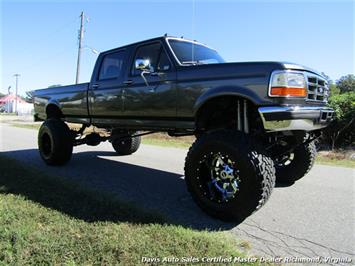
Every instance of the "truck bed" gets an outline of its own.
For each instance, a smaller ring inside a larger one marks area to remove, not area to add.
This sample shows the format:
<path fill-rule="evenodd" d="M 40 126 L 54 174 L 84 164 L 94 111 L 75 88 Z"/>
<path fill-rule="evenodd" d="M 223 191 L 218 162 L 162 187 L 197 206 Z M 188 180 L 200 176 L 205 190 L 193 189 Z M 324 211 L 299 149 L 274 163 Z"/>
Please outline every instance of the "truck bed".
<path fill-rule="evenodd" d="M 34 107 L 37 118 L 42 119 L 46 119 L 46 108 L 48 104 L 54 104 L 58 106 L 62 111 L 64 116 L 68 117 L 72 117 L 73 121 L 77 117 L 88 117 L 88 100 L 87 95 L 88 93 L 89 83 L 82 83 L 80 84 L 72 85 L 56 87 L 49 88 L 36 90 L 33 92 L 34 100 Z"/>

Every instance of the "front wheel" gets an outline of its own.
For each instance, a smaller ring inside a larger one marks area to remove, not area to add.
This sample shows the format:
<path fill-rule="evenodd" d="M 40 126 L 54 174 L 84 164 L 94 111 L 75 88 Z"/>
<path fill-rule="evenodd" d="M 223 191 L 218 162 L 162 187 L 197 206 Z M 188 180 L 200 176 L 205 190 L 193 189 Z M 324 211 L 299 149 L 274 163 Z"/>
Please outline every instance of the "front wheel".
<path fill-rule="evenodd" d="M 185 179 L 187 187 L 196 203 L 208 214 L 222 220 L 241 222 L 252 213 L 263 205 L 269 198 L 275 184 L 275 171 L 272 160 L 267 156 L 262 146 L 258 145 L 256 141 L 249 136 L 242 133 L 229 130 L 218 130 L 203 135 L 197 139 L 190 149 L 186 158 L 185 167 Z"/>
<path fill-rule="evenodd" d="M 276 172 L 276 181 L 280 183 L 291 183 L 291 184 L 300 179 L 308 173 L 314 164 L 317 152 L 316 147 L 314 141 L 310 142 L 311 143 L 302 144 L 296 148 L 291 152 L 284 155 L 280 157 L 276 157 L 274 161 Z"/>

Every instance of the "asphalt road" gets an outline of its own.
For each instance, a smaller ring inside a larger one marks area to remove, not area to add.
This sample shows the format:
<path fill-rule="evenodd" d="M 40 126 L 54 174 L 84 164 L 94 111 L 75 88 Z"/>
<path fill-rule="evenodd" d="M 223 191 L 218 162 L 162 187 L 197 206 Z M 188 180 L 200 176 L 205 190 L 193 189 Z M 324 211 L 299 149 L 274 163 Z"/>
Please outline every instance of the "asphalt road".
<path fill-rule="evenodd" d="M 176 223 L 199 230 L 205 229 L 212 230 L 228 230 L 232 234 L 250 243 L 252 254 L 263 256 L 325 257 L 342 258 L 352 258 L 355 265 L 355 170 L 347 168 L 316 165 L 306 177 L 289 187 L 276 187 L 268 203 L 262 208 L 240 224 L 225 223 L 211 218 L 204 214 L 193 202 L 185 187 L 183 176 L 183 166 L 187 150 L 181 149 L 142 145 L 138 152 L 130 156 L 116 156 L 110 144 L 105 142 L 96 147 L 84 146 L 76 147 L 70 163 L 62 167 L 51 167 L 44 165 L 39 156 L 37 149 L 37 134 L 36 130 L 17 128 L 0 123 L 0 149 L 1 153 L 49 173 L 62 176 L 74 181 L 79 185 L 93 187 L 100 190 L 109 191 L 117 197 L 134 203 L 138 206 L 159 211 Z"/>

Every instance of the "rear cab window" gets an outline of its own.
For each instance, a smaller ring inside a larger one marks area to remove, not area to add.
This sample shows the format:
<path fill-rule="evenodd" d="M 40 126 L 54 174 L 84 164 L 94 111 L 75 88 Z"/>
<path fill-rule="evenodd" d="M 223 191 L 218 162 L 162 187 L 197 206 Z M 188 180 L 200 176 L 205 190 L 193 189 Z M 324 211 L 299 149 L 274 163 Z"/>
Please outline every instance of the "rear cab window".
<path fill-rule="evenodd" d="M 116 79 L 121 76 L 124 69 L 125 51 L 121 50 L 122 51 L 118 51 L 104 55 L 99 71 L 98 80 L 103 80 Z"/>

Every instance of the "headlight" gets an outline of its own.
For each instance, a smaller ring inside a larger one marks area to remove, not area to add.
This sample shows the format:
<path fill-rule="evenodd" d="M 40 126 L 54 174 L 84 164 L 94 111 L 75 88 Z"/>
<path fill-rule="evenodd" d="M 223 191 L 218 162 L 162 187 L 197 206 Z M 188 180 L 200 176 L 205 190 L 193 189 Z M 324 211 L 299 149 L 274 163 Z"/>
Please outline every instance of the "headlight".
<path fill-rule="evenodd" d="M 271 77 L 270 85 L 269 96 L 274 97 L 303 97 L 307 96 L 306 82 L 304 74 L 295 72 L 283 71 L 279 71 L 273 73 Z"/>

